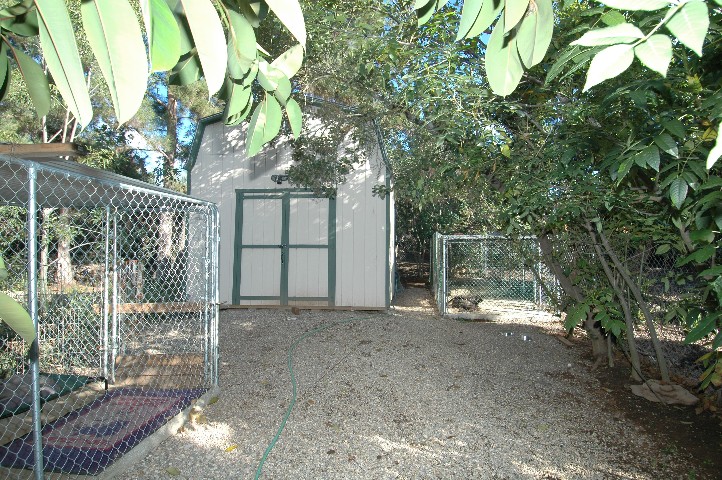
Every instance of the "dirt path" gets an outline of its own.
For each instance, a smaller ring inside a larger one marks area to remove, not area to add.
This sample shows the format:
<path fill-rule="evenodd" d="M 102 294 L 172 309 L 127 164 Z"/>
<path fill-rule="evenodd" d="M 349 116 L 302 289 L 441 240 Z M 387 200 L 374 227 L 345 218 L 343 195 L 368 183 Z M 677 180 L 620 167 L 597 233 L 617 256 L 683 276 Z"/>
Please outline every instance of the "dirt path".
<path fill-rule="evenodd" d="M 174 477 L 185 479 L 249 479 L 259 472 L 262 479 L 390 479 L 449 478 L 470 479 L 620 479 L 717 478 L 715 459 L 693 456 L 701 452 L 671 440 L 656 430 L 645 412 L 655 410 L 642 399 L 628 404 L 625 388 L 601 380 L 605 372 L 590 372 L 584 343 L 565 345 L 553 336 L 560 326 L 529 317 L 492 322 L 459 321 L 436 316 L 428 290 L 406 288 L 389 313 L 305 311 L 296 316 L 284 310 L 231 310 L 223 312 L 221 323 L 221 396 L 203 412 L 207 420 L 170 438 L 120 478 L 128 480 Z M 298 397 L 293 397 L 288 362 L 293 344 L 292 362 Z M 690 424 L 666 415 L 672 429 L 680 432 Z M 697 465 L 707 459 L 709 468 Z"/>

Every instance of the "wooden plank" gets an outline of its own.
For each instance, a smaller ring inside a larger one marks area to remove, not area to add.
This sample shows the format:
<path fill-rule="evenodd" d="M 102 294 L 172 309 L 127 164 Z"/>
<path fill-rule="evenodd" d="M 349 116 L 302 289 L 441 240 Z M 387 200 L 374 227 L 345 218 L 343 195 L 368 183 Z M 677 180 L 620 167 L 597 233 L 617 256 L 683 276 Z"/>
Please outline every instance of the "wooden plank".
<path fill-rule="evenodd" d="M 199 302 L 167 302 L 163 303 L 122 303 L 115 306 L 116 313 L 135 313 L 139 314 L 148 313 L 189 313 L 202 312 L 205 308 L 206 304 Z M 96 313 L 102 312 L 102 305 L 97 304 L 92 307 Z"/>
<path fill-rule="evenodd" d="M 65 156 L 79 156 L 83 154 L 75 143 L 45 143 L 43 144 L 0 144 L 0 154 L 8 155 L 37 160 L 45 158 L 55 158 Z"/>

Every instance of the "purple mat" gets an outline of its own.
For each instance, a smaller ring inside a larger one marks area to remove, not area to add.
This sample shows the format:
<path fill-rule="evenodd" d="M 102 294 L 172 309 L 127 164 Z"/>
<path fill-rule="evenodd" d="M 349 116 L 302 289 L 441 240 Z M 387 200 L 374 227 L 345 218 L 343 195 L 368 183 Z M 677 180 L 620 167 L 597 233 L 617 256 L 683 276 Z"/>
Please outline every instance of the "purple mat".
<path fill-rule="evenodd" d="M 78 411 L 69 414 L 43 427 L 43 454 L 45 470 L 70 473 L 97 474 L 156 430 L 189 405 L 193 399 L 199 398 L 207 390 L 203 389 L 177 390 L 145 390 L 137 388 L 122 388 L 111 391 Z M 34 468 L 33 435 L 31 433 L 0 447 L 0 465 L 13 468 Z"/>

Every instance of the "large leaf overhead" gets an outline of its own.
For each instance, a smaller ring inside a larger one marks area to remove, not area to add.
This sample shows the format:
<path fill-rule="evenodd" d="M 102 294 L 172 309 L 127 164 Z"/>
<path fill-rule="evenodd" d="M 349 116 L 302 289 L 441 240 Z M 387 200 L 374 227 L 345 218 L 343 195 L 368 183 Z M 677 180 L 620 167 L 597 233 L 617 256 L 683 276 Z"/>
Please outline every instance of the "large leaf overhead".
<path fill-rule="evenodd" d="M 32 102 L 39 118 L 47 115 L 50 109 L 50 92 L 47 78 L 39 65 L 31 58 L 23 52 L 18 49 L 11 47 L 12 54 L 24 79 Z M 5 50 L 3 48 L 0 53 L 5 54 Z"/>
<path fill-rule="evenodd" d="M 709 27 L 709 18 L 707 4 L 701 1 L 692 0 L 684 4 L 667 22 L 666 26 L 682 43 L 695 52 L 698 56 L 702 57 L 702 46 Z"/>
<path fill-rule="evenodd" d="M 163 0 L 140 0 L 149 47 L 149 51 L 152 71 L 164 71 L 172 69 L 178 61 L 180 54 L 180 33 L 177 22 L 167 3 Z"/>
<path fill-rule="evenodd" d="M 619 44 L 610 46 L 596 54 L 591 63 L 587 75 L 587 79 L 583 90 L 586 91 L 598 84 L 608 79 L 613 78 L 625 71 L 631 64 L 634 58 L 633 46 L 629 44 Z"/>
<path fill-rule="evenodd" d="M 198 54 L 210 96 L 217 92 L 223 84 L 227 65 L 227 47 L 222 25 L 211 0 L 181 0 L 192 35 Z"/>
<path fill-rule="evenodd" d="M 527 11 L 529 4 L 529 0 L 505 0 L 505 21 L 503 25 L 504 33 L 511 31 L 522 19 Z"/>
<path fill-rule="evenodd" d="M 491 35 L 486 52 L 486 70 L 489 84 L 494 93 L 503 96 L 511 94 L 519 83 L 523 73 L 522 63 L 517 50 L 516 37 L 513 32 L 507 35 L 504 32 L 505 13 L 502 13 L 501 17 Z"/>
<path fill-rule="evenodd" d="M 291 47 L 283 53 L 271 63 L 271 65 L 285 74 L 288 79 L 292 78 L 298 71 L 302 65 L 304 56 L 303 53 L 303 47 L 299 44 Z"/>
<path fill-rule="evenodd" d="M 56 85 L 67 105 L 81 126 L 85 126 L 92 120 L 92 107 L 86 84 L 83 67 L 78 52 L 74 30 L 63 0 L 35 0 L 38 14 L 39 33 L 44 59 Z"/>
<path fill-rule="evenodd" d="M 31 318 L 26 310 L 10 296 L 0 292 L 0 320 L 4 321 L 9 326 L 19 335 L 20 335 L 27 344 L 32 344 L 36 337 L 35 327 Z"/>
<path fill-rule="evenodd" d="M 131 119 L 142 103 L 147 86 L 148 72 L 148 63 L 140 29 L 135 12 L 128 3 L 115 0 L 96 0 L 82 2 L 81 9 L 84 29 L 109 89 L 115 110 L 117 121 L 121 124 Z"/>
<path fill-rule="evenodd" d="M 284 25 L 305 49 L 306 43 L 306 31 L 305 24 L 303 20 L 303 14 L 298 0 L 266 0 L 267 5 Z"/>
<path fill-rule="evenodd" d="M 517 48 L 524 65 L 528 68 L 537 64 L 542 61 L 551 42 L 553 31 L 553 13 L 551 0 L 531 0 L 527 14 L 522 20 L 517 32 Z"/>
<path fill-rule="evenodd" d="M 494 22 L 505 5 L 504 0 L 484 0 L 474 22 L 470 27 L 469 31 L 464 34 L 465 38 L 471 38 L 479 36 L 483 32 Z M 461 34 L 461 29 L 458 33 Z M 460 39 L 459 35 L 456 36 Z"/>
<path fill-rule="evenodd" d="M 291 128 L 294 138 L 298 139 L 301 134 L 302 120 L 302 112 L 300 107 L 294 99 L 290 99 L 286 105 L 286 112 Z"/>
<path fill-rule="evenodd" d="M 280 105 L 276 99 L 270 95 L 266 95 L 265 99 L 256 107 L 249 124 L 247 138 L 247 155 L 251 157 L 259 153 L 263 145 L 275 137 L 279 132 L 282 120 L 282 111 Z"/>

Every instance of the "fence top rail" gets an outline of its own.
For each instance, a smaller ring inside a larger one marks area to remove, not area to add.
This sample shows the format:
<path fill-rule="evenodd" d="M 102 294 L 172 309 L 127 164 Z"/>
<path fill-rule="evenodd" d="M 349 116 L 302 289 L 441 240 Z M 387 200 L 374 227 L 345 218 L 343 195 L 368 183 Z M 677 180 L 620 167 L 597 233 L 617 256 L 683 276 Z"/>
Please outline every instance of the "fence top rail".
<path fill-rule="evenodd" d="M 441 238 L 448 240 L 454 241 L 461 240 L 536 240 L 537 236 L 531 236 L 509 237 L 499 234 L 464 235 L 462 234 L 451 234 L 445 235 L 437 232 L 437 235 Z"/>
<path fill-rule="evenodd" d="M 11 200 L 22 203 L 27 202 L 29 193 L 26 183 L 28 179 L 17 176 L 20 170 L 28 171 L 32 168 L 36 170 L 40 204 L 64 203 L 57 206 L 88 206 L 109 205 L 120 206 L 134 204 L 133 196 L 144 196 L 154 197 L 168 203 L 184 203 L 213 209 L 213 203 L 183 194 L 139 180 L 92 167 L 72 161 L 55 158 L 32 160 L 0 154 L 0 178 L 6 181 L 0 183 L 0 200 Z M 72 199 L 71 205 L 66 202 L 61 202 L 57 195 L 57 191 L 62 191 L 64 199 Z M 43 196 L 43 188 L 56 190 Z"/>

